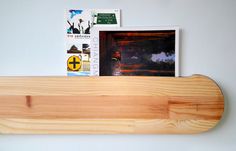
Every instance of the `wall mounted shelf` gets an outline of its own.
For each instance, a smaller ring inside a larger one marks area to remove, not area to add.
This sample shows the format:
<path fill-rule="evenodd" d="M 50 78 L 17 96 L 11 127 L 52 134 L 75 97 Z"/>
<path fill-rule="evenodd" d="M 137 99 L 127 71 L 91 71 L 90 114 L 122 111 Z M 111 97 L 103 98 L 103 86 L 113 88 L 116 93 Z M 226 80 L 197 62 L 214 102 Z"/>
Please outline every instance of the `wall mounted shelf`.
<path fill-rule="evenodd" d="M 5 134 L 114 134 L 118 133 L 135 134 L 155 134 L 162 133 L 183 134 L 198 133 L 206 131 L 212 128 L 218 123 L 222 116 L 224 108 L 224 101 L 222 93 L 220 89 L 215 82 L 207 77 L 199 75 L 195 75 L 190 77 L 0 77 L 0 133 Z"/>

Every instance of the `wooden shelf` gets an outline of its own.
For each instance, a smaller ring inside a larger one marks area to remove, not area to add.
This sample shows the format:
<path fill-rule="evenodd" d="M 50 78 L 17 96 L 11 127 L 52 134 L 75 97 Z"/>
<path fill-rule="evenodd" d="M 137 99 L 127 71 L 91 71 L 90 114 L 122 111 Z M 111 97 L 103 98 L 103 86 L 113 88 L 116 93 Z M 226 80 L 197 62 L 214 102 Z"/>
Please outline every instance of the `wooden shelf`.
<path fill-rule="evenodd" d="M 189 77 L 93 77 L 0 77 L 0 133 L 7 134 L 105 134 L 114 134 L 118 133 L 135 134 L 139 134 L 178 133 L 183 134 L 198 133 L 206 131 L 212 128 L 218 123 L 222 116 L 224 108 L 224 101 L 222 93 L 220 89 L 215 82 L 207 77 L 200 75 L 196 75 Z"/>

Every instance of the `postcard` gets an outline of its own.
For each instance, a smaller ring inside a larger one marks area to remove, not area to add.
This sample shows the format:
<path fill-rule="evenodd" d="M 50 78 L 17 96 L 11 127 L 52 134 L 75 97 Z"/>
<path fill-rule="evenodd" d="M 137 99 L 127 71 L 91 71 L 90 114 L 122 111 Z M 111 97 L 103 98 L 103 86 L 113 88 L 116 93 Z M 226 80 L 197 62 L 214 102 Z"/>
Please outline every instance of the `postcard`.
<path fill-rule="evenodd" d="M 91 71 L 91 75 L 98 76 L 179 76 L 179 31 L 178 27 L 147 27 L 143 28 L 139 27 L 125 27 L 127 28 L 122 28 L 104 29 L 106 28 L 95 29 L 92 31 L 91 44 Z"/>
<path fill-rule="evenodd" d="M 90 48 L 90 43 L 91 29 L 97 27 L 119 27 L 120 25 L 120 10 L 118 9 L 71 9 L 66 11 L 66 20 L 65 25 L 66 23 L 66 39 L 65 37 L 66 44 L 66 48 L 65 52 L 67 55 L 67 75 L 70 76 L 89 76 L 90 74 L 90 63 L 91 59 Z"/>

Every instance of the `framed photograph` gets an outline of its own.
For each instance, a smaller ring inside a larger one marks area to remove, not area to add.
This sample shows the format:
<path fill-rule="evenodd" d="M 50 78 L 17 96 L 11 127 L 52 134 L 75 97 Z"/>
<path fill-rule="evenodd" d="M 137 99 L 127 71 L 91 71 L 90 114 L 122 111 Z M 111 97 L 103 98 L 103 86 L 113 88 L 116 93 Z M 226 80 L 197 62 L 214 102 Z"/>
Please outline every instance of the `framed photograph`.
<path fill-rule="evenodd" d="M 91 37 L 91 65 L 90 67 L 92 76 L 96 75 L 97 76 L 179 76 L 179 27 L 127 27 L 125 28 L 97 28 L 92 30 Z"/>

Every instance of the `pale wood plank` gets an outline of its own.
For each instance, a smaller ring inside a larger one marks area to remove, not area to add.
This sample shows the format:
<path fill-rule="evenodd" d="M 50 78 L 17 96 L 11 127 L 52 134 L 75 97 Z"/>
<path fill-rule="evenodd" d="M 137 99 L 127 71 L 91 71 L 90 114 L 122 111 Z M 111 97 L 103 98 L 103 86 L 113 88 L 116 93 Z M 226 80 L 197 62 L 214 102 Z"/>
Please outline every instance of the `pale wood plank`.
<path fill-rule="evenodd" d="M 83 133 L 95 134 L 106 133 L 128 133 L 133 134 L 142 133 L 197 133 L 209 130 L 219 122 L 222 116 L 224 109 L 224 100 L 222 92 L 216 83 L 205 76 L 197 75 L 185 78 L 161 77 L 0 77 L 0 133 L 26 133 L 43 134 L 47 133 L 54 134 Z"/>

